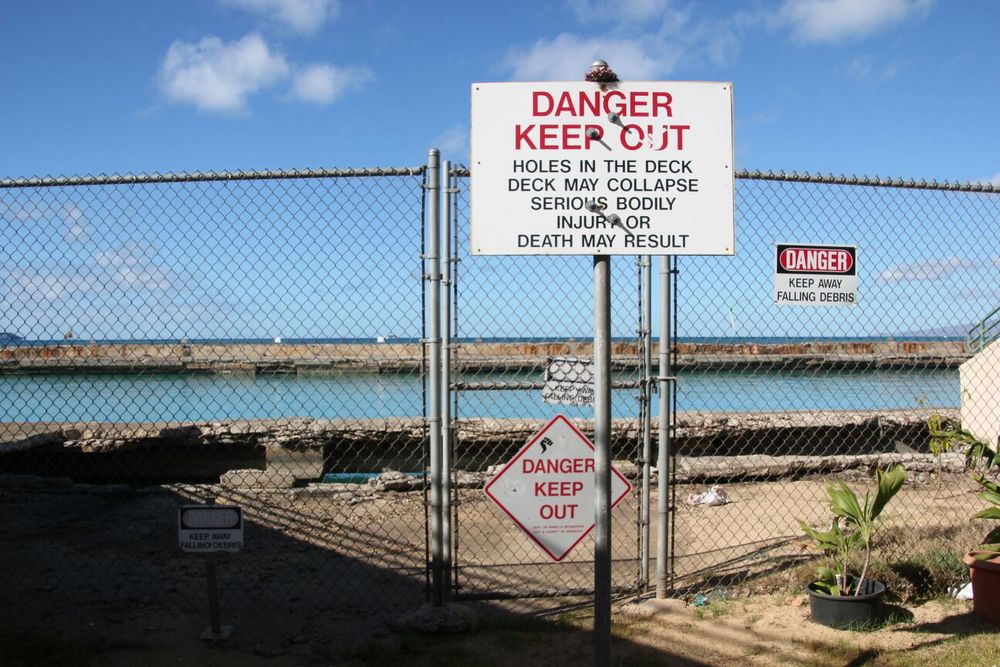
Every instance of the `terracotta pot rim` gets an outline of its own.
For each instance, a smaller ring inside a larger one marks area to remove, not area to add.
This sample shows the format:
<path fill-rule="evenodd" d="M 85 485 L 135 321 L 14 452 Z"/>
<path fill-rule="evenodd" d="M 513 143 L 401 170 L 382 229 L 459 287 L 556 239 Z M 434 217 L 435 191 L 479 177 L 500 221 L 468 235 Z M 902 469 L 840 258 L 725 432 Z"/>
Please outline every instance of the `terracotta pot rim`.
<path fill-rule="evenodd" d="M 1000 554 L 996 555 L 992 558 L 984 560 L 977 560 L 974 555 L 985 553 L 992 553 L 991 551 L 983 550 L 973 550 L 965 554 L 963 561 L 971 568 L 991 571 L 1000 572 Z"/>

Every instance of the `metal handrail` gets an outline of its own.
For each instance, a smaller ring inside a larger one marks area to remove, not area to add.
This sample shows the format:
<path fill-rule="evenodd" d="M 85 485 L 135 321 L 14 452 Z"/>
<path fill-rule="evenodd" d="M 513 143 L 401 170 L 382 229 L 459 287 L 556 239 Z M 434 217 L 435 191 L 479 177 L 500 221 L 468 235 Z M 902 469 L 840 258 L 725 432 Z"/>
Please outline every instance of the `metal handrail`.
<path fill-rule="evenodd" d="M 983 318 L 980 322 L 968 331 L 966 339 L 966 347 L 968 351 L 974 354 L 980 352 L 988 345 L 1000 337 L 1000 307 L 997 307 Z"/>

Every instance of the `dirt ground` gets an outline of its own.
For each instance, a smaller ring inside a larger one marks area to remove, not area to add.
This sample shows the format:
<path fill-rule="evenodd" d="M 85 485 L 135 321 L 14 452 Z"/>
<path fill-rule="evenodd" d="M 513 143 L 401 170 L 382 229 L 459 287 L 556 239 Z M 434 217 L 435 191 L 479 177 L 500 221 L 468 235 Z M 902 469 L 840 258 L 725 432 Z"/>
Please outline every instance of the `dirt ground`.
<path fill-rule="evenodd" d="M 425 602 L 424 500 L 422 492 L 376 494 L 358 503 L 303 491 L 228 489 L 215 485 L 142 487 L 91 486 L 41 478 L 0 478 L 0 651 L 37 641 L 52 647 L 54 637 L 82 655 L 100 658 L 79 664 L 325 664 L 388 632 L 388 623 Z M 812 650 L 810 642 L 833 640 L 826 630 L 803 623 L 806 611 L 798 597 L 742 602 L 745 593 L 771 589 L 792 597 L 806 557 L 798 541 L 798 518 L 820 522 L 824 517 L 824 480 L 820 478 L 726 485 L 731 503 L 719 507 L 685 506 L 682 499 L 704 487 L 679 487 L 675 529 L 677 593 L 689 601 L 699 588 L 722 591 L 725 597 L 705 610 L 673 606 L 655 616 L 665 622 L 627 636 L 627 643 L 644 647 L 660 631 L 668 633 L 662 642 L 706 640 L 704 646 L 692 644 L 691 654 L 704 654 L 699 664 L 785 664 Z M 585 540 L 564 564 L 551 563 L 476 489 L 462 490 L 459 505 L 458 582 L 460 594 L 475 595 L 526 590 L 555 592 L 587 588 L 592 583 L 591 541 Z M 961 475 L 939 482 L 912 480 L 887 511 L 887 526 L 898 526 L 890 546 L 902 553 L 959 553 L 970 538 L 968 518 L 976 500 Z M 205 566 L 200 558 L 178 552 L 175 511 L 183 502 L 236 502 L 247 512 L 246 546 L 241 554 L 219 557 L 222 622 L 236 625 L 235 638 L 224 646 L 206 646 L 196 638 L 208 621 Z M 635 587 L 638 501 L 629 497 L 615 510 L 615 585 Z M 485 604 L 484 611 L 521 619 L 525 614 L 550 613 L 568 602 L 564 596 Z M 910 624 L 949 628 L 956 610 L 918 607 Z M 912 638 L 901 629 L 885 639 L 919 643 L 935 633 L 924 629 Z M 773 662 L 752 663 L 761 645 Z M 652 621 L 634 617 L 632 624 L 644 626 Z"/>
<path fill-rule="evenodd" d="M 982 634 L 1000 643 L 998 629 L 972 616 L 970 602 L 936 600 L 909 607 L 891 607 L 890 612 L 899 620 L 873 632 L 855 632 L 831 629 L 810 621 L 807 595 L 772 595 L 715 603 L 699 609 L 676 601 L 650 602 L 625 605 L 620 613 L 626 620 L 624 633 L 632 643 L 667 654 L 671 653 L 682 659 L 672 664 L 743 665 L 863 665 L 881 655 L 890 664 L 913 652 L 934 647 L 948 640 Z M 993 665 L 994 656 L 969 655 L 966 660 L 954 664 Z"/>

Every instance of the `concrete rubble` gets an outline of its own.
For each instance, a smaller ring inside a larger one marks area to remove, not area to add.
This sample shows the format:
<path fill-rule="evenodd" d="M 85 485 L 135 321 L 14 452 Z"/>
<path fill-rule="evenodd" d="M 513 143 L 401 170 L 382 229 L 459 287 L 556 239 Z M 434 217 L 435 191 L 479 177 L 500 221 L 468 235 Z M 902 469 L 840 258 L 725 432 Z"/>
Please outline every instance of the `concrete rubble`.
<path fill-rule="evenodd" d="M 384 419 L 363 420 L 287 419 L 181 424 L 5 424 L 6 442 L 0 442 L 0 473 L 53 475 L 94 482 L 141 480 L 218 482 L 226 487 L 248 489 L 285 489 L 296 494 L 342 494 L 343 499 L 357 498 L 358 484 L 316 484 L 324 473 L 377 473 L 363 484 L 367 493 L 403 492 L 423 489 L 422 476 L 411 474 L 427 468 L 425 424 L 419 419 Z M 715 414 L 679 413 L 673 447 L 677 457 L 676 477 L 679 481 L 704 482 L 820 474 L 901 462 L 910 470 L 926 472 L 961 470 L 961 457 L 955 453 L 937 457 L 927 453 L 927 411 L 902 410 L 875 412 L 819 412 Z M 456 422 L 454 486 L 460 489 L 483 487 L 543 424 L 543 420 L 467 419 Z M 613 426 L 612 451 L 617 469 L 628 478 L 636 480 L 640 472 L 634 460 L 640 437 L 636 421 L 616 420 Z M 932 411 L 955 424 L 958 420 L 957 409 Z M 108 474 L 108 479 L 78 478 L 79 470 Z M 588 420 L 576 420 L 585 435 L 593 431 Z M 657 450 L 657 428 L 652 428 L 652 449 Z"/>

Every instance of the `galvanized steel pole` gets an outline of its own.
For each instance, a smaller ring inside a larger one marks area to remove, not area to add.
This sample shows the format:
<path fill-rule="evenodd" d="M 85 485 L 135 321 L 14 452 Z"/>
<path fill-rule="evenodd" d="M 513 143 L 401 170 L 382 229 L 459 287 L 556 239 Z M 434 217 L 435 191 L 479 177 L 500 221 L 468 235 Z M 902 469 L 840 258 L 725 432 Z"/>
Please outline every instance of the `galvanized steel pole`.
<path fill-rule="evenodd" d="M 659 396 L 659 420 L 657 465 L 658 479 L 658 516 L 656 570 L 656 598 L 665 599 L 668 593 L 668 553 L 670 478 L 669 472 L 670 450 L 670 374 L 671 291 L 670 256 L 661 256 L 660 282 L 661 296 L 660 310 L 661 328 L 660 332 L 658 362 Z"/>
<path fill-rule="evenodd" d="M 440 326 L 441 322 L 440 287 L 440 155 L 438 149 L 431 149 L 429 153 L 427 189 L 428 233 L 427 257 L 430 288 L 428 296 L 428 314 L 429 326 L 427 342 L 429 346 L 429 428 L 431 507 L 431 564 L 432 602 L 434 606 L 441 606 L 443 601 L 443 561 L 442 500 L 442 431 L 441 349 Z"/>
<path fill-rule="evenodd" d="M 596 488 L 595 499 L 595 612 L 594 619 L 595 647 L 595 665 L 602 667 L 610 665 L 611 616 L 611 389 L 610 366 L 611 359 L 610 288 L 610 256 L 597 254 L 594 258 L 594 302 L 595 324 L 594 347 L 594 431 Z"/>
<path fill-rule="evenodd" d="M 611 263 L 609 255 L 595 255 L 593 259 L 594 273 L 594 437 L 595 483 L 594 650 L 594 664 L 598 667 L 611 667 L 611 565 L 612 561 L 611 532 L 611 297 L 610 281 Z M 618 80 L 605 61 L 597 60 L 592 63 L 587 79 L 595 82 Z"/>
<path fill-rule="evenodd" d="M 442 436 L 442 472 L 441 485 L 442 507 L 441 511 L 443 558 L 442 572 L 445 591 L 450 590 L 451 580 L 452 527 L 451 522 L 452 433 L 450 406 L 450 387 L 451 307 L 450 293 L 451 281 L 451 246 L 452 226 L 454 222 L 452 209 L 454 188 L 450 161 L 444 161 L 442 165 L 445 186 L 444 225 L 441 248 L 443 265 L 442 288 L 442 355 L 441 372 Z"/>
<path fill-rule="evenodd" d="M 641 265 L 643 296 L 643 325 L 640 333 L 643 343 L 643 361 L 644 375 L 641 389 L 644 399 L 644 418 L 642 426 L 642 468 L 641 472 L 642 498 L 640 515 L 641 529 L 640 547 L 641 561 L 641 583 L 648 591 L 649 579 L 650 529 L 650 484 L 651 448 L 652 380 L 651 320 L 652 310 L 651 287 L 651 257 L 647 255 L 642 258 Z"/>

